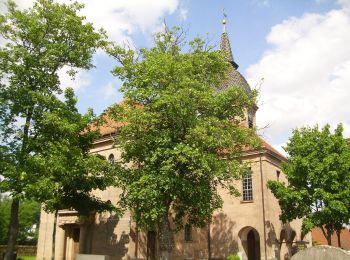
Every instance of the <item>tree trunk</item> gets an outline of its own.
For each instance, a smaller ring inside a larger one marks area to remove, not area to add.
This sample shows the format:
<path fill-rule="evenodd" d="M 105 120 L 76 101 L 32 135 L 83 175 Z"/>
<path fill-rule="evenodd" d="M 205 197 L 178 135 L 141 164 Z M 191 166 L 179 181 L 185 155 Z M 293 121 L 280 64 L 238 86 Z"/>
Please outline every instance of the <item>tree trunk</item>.
<path fill-rule="evenodd" d="M 19 211 L 19 198 L 13 198 L 11 209 L 10 223 L 9 227 L 8 236 L 8 242 L 4 260 L 15 260 L 15 255 L 14 255 L 17 238 L 19 230 L 19 221 L 18 217 Z M 29 108 L 27 113 L 26 120 L 23 130 L 23 134 L 21 151 L 19 155 L 18 161 L 20 166 L 24 166 L 24 158 L 27 151 L 27 145 L 29 134 L 29 130 L 31 122 L 34 106 Z M 16 191 L 17 194 L 20 194 L 21 191 Z M 18 177 L 16 181 L 20 181 Z"/>
<path fill-rule="evenodd" d="M 56 239 L 55 241 L 56 237 L 56 229 L 57 221 L 58 211 L 56 208 L 55 212 L 54 221 L 53 231 L 52 240 L 52 255 L 51 259 L 54 260 L 55 258 L 55 245 Z"/>
<path fill-rule="evenodd" d="M 17 238 L 19 229 L 19 223 L 18 219 L 19 209 L 19 199 L 15 198 L 14 198 L 11 205 L 11 216 L 8 234 L 8 242 L 4 260 L 15 260 L 15 255 L 14 255 Z"/>
<path fill-rule="evenodd" d="M 340 234 L 341 236 L 341 230 L 337 230 L 336 232 L 338 241 L 338 247 L 341 248 L 341 239 Z"/>
<path fill-rule="evenodd" d="M 171 229 L 170 230 L 170 225 L 168 216 L 168 212 L 164 215 L 163 220 L 159 229 L 159 231 L 160 237 L 159 235 L 160 259 L 163 260 L 171 260 L 171 253 L 174 246 L 174 242 L 173 233 Z"/>
<path fill-rule="evenodd" d="M 290 241 L 290 238 L 287 238 L 286 242 L 286 246 L 288 251 L 288 257 L 290 258 L 288 258 L 289 260 L 292 256 L 292 241 Z"/>
<path fill-rule="evenodd" d="M 325 238 L 327 238 L 327 242 L 330 247 L 332 245 L 331 238 L 331 234 L 332 236 L 331 232 L 328 231 L 327 233 L 327 237 Z"/>
<path fill-rule="evenodd" d="M 332 245 L 331 241 L 331 237 L 333 232 L 330 230 L 327 229 L 327 227 L 325 231 L 325 227 L 321 226 L 320 227 L 321 229 L 323 234 L 327 241 L 327 244 L 331 246 Z"/>

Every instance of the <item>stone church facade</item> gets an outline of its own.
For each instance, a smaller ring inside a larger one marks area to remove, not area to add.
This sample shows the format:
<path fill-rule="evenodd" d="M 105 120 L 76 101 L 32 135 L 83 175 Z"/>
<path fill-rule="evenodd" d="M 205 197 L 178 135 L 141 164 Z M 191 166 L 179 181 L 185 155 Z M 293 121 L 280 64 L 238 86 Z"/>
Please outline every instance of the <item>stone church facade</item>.
<path fill-rule="evenodd" d="M 188 226 L 175 234 L 175 246 L 172 253 L 174 259 L 208 259 L 210 254 L 211 259 L 224 259 L 231 254 L 237 254 L 243 260 L 272 259 L 289 259 L 299 245 L 311 245 L 311 234 L 301 237 L 301 219 L 284 225 L 279 219 L 280 209 L 276 199 L 266 186 L 268 180 L 286 181 L 280 164 L 287 159 L 264 140 L 260 150 L 245 150 L 242 160 L 249 162 L 253 174 L 246 174 L 241 181 L 237 181 L 236 186 L 241 189 L 241 197 L 233 197 L 224 190 L 218 190 L 224 201 L 223 208 L 215 213 L 210 224 L 207 228 L 199 229 Z M 41 212 L 37 256 L 36 260 L 51 259 L 54 250 L 54 259 L 59 260 L 64 259 L 68 260 L 75 259 L 78 254 L 107 255 L 110 260 L 133 259 L 159 259 L 159 254 L 157 237 L 155 231 L 143 232 L 137 232 L 129 211 L 119 218 L 112 214 L 106 213 L 93 215 L 88 219 L 80 220 L 74 211 L 60 210 L 56 219 L 54 215 Z M 115 133 L 115 122 L 109 121 L 101 129 L 101 137 L 94 142 L 91 153 L 97 153 L 112 161 L 120 156 L 120 151 L 114 147 L 112 138 Z M 233 57 L 228 36 L 224 29 L 220 46 L 228 61 L 231 65 L 228 72 L 229 78 L 222 84 L 222 88 L 229 86 L 238 86 L 250 91 L 250 87 L 244 77 L 239 73 L 237 65 Z M 115 187 L 110 187 L 104 191 L 94 191 L 95 195 L 116 203 L 121 190 Z M 256 109 L 246 114 L 245 127 L 255 127 L 255 120 Z M 53 240 L 53 228 L 56 224 L 55 240 Z"/>

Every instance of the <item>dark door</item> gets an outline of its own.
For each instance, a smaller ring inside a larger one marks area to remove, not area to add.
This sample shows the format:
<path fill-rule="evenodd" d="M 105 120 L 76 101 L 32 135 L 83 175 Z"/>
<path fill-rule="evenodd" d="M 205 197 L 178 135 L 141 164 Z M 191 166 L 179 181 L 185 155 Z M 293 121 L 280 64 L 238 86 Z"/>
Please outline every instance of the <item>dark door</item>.
<path fill-rule="evenodd" d="M 147 260 L 156 260 L 156 232 L 154 231 L 148 231 L 147 236 Z"/>
<path fill-rule="evenodd" d="M 77 228 L 73 228 L 72 233 L 73 244 L 71 245 L 73 246 L 72 251 L 72 256 L 73 258 L 71 259 L 75 259 L 77 254 L 79 253 L 79 242 L 80 232 L 80 228 L 76 227 Z"/>
<path fill-rule="evenodd" d="M 257 260 L 256 251 L 256 245 L 254 231 L 252 230 L 248 233 L 247 237 L 248 253 L 248 260 Z"/>

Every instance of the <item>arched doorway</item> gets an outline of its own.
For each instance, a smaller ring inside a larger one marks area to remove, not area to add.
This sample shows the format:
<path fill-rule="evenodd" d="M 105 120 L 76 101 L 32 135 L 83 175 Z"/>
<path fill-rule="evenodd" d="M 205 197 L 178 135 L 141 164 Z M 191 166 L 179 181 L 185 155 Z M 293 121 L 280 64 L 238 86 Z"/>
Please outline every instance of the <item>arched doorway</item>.
<path fill-rule="evenodd" d="M 251 227 L 245 227 L 239 232 L 239 236 L 244 252 L 242 252 L 248 260 L 260 260 L 260 254 L 261 256 L 260 247 L 260 238 L 259 234 L 255 228 Z"/>
<path fill-rule="evenodd" d="M 154 231 L 148 231 L 147 236 L 147 260 L 156 260 L 156 232 Z"/>
<path fill-rule="evenodd" d="M 256 241 L 253 229 L 248 232 L 247 238 L 248 256 L 248 260 L 255 260 L 257 259 L 256 254 Z"/>

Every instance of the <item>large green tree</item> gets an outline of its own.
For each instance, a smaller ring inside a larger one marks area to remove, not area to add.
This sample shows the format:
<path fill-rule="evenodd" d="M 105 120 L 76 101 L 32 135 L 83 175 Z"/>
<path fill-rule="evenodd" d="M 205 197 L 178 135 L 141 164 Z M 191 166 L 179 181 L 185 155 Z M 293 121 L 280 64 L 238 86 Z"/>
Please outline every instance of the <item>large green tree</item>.
<path fill-rule="evenodd" d="M 85 115 L 81 115 L 76 108 L 76 104 L 77 100 L 72 89 L 68 88 L 64 92 L 65 101 L 61 101 L 56 97 L 52 97 L 52 105 L 51 110 L 43 113 L 37 133 L 36 142 L 41 147 L 37 147 L 36 153 L 30 158 L 30 162 L 34 169 L 32 177 L 36 179 L 30 181 L 24 190 L 25 194 L 34 198 L 43 203 L 44 209 L 50 212 L 66 208 L 73 208 L 79 212 L 79 214 L 87 216 L 92 211 L 112 210 L 113 208 L 110 202 L 104 202 L 91 194 L 92 190 L 99 189 L 103 190 L 114 183 L 113 173 L 110 170 L 110 165 L 104 157 L 89 152 L 94 140 L 100 134 L 97 130 L 98 120 L 90 109 Z"/>
<path fill-rule="evenodd" d="M 320 227 L 330 246 L 331 244 L 331 237 L 334 231 L 341 231 L 343 224 L 349 224 L 350 214 L 350 149 L 342 134 L 343 130 L 342 124 L 338 126 L 332 134 L 328 124 L 324 128 L 320 129 L 316 126 L 312 128 L 308 127 L 294 130 L 292 135 L 285 149 L 289 156 L 288 161 L 283 164 L 283 170 L 286 176 L 288 182 L 284 183 L 276 181 L 269 181 L 268 186 L 279 202 L 282 212 L 280 217 L 283 222 L 290 221 L 297 218 L 303 218 L 303 224 L 302 228 L 304 233 L 310 232 L 313 227 Z"/>
<path fill-rule="evenodd" d="M 85 169 L 98 161 L 97 157 L 86 159 L 92 135 L 88 132 L 80 132 L 92 117 L 91 113 L 85 116 L 79 116 L 74 106 L 74 97 L 71 90 L 66 93 L 66 101 L 60 103 L 56 96 L 62 93 L 58 73 L 64 67 L 70 68 L 69 73 L 73 77 L 77 69 L 88 69 L 92 67 L 92 56 L 98 48 L 105 45 L 105 37 L 103 31 L 96 31 L 91 23 L 86 22 L 84 17 L 77 14 L 83 6 L 77 3 L 72 3 L 68 5 L 55 3 L 51 0 L 37 0 L 31 9 L 19 10 L 13 1 L 8 1 L 8 10 L 6 14 L 0 16 L 0 36 L 5 43 L 0 49 L 0 149 L 1 191 L 10 192 L 12 198 L 10 227 L 6 259 L 11 259 L 18 233 L 18 221 L 19 201 L 26 197 L 32 197 L 42 202 L 46 202 L 46 208 L 50 210 L 69 205 L 85 213 L 89 209 L 82 203 L 76 203 L 78 198 L 89 198 L 88 191 L 100 185 L 105 186 L 97 171 L 91 170 L 92 186 Z M 98 199 L 89 200 L 86 204 L 97 206 Z M 78 167 L 83 166 L 81 171 Z"/>
<path fill-rule="evenodd" d="M 219 87 L 226 76 L 229 64 L 225 61 L 224 55 L 219 51 L 214 50 L 198 38 L 186 44 L 179 29 L 175 28 L 156 35 L 154 48 L 142 49 L 138 52 L 118 47 L 111 49 L 110 53 L 120 64 L 112 72 L 123 80 L 122 92 L 125 98 L 125 102 L 109 110 L 109 115 L 116 120 L 125 123 L 120 128 L 116 137 L 116 145 L 121 148 L 122 156 L 119 162 L 118 177 L 120 185 L 123 189 L 120 202 L 122 207 L 131 209 L 137 226 L 147 230 L 156 230 L 160 237 L 160 248 L 163 256 L 169 258 L 173 244 L 172 221 L 178 230 L 186 223 L 202 227 L 207 224 L 215 210 L 221 207 L 223 202 L 218 192 L 219 187 L 226 188 L 228 192 L 234 195 L 239 194 L 233 183 L 247 167 L 239 161 L 243 146 L 258 144 L 253 130 L 239 126 L 244 116 L 244 110 L 252 107 L 255 101 L 255 92 L 246 93 L 243 89 L 233 86 L 221 91 Z"/>
<path fill-rule="evenodd" d="M 65 101 L 62 101 L 55 97 L 52 97 L 52 105 L 50 111 L 44 112 L 38 129 L 37 144 L 45 144 L 36 150 L 36 152 L 30 159 L 34 179 L 27 185 L 24 191 L 27 197 L 32 197 L 39 201 L 43 204 L 45 210 L 49 212 L 55 212 L 55 222 L 57 218 L 58 209 L 63 209 L 72 208 L 77 211 L 80 217 L 85 217 L 94 212 L 111 211 L 116 209 L 109 201 L 104 201 L 90 193 L 97 189 L 104 190 L 105 188 L 114 184 L 114 173 L 110 170 L 111 166 L 104 157 L 95 154 L 91 154 L 89 151 L 94 140 L 99 134 L 98 127 L 99 123 L 90 109 L 85 115 L 81 115 L 76 108 L 76 98 L 72 89 L 68 88 L 64 93 Z M 52 258 L 54 258 L 55 252 L 55 242 L 56 224 L 54 224 L 54 230 L 52 236 L 53 241 Z"/>

